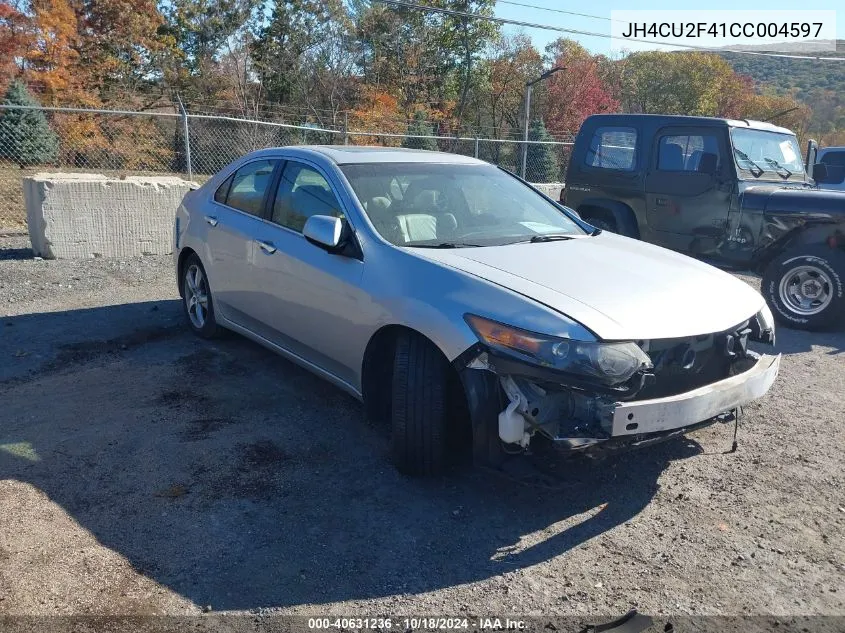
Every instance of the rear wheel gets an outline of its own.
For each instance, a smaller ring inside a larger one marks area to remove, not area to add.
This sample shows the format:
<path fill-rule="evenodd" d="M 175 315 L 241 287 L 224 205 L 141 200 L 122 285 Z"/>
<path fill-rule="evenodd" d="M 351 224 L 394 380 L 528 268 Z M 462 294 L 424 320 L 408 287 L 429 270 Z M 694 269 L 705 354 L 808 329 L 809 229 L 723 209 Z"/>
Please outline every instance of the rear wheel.
<path fill-rule="evenodd" d="M 204 338 L 214 338 L 220 333 L 220 329 L 216 321 L 211 290 L 205 270 L 197 255 L 192 254 L 184 264 L 182 278 L 183 309 L 189 325 L 195 334 Z"/>
<path fill-rule="evenodd" d="M 581 213 L 582 219 L 593 226 L 602 230 L 614 233 L 619 233 L 619 229 L 616 220 L 612 214 L 603 210 L 589 210 Z"/>
<path fill-rule="evenodd" d="M 845 252 L 821 247 L 789 250 L 783 253 L 770 263 L 764 274 L 762 289 L 775 317 L 780 323 L 795 329 L 813 330 L 822 329 L 845 323 Z"/>
<path fill-rule="evenodd" d="M 433 475 L 442 471 L 446 460 L 447 446 L 446 437 L 447 405 L 449 390 L 450 367 L 447 360 L 433 344 L 422 336 L 411 333 L 402 333 L 397 338 L 394 355 L 391 402 L 392 434 L 392 456 L 397 468 L 402 472 L 411 475 Z"/>

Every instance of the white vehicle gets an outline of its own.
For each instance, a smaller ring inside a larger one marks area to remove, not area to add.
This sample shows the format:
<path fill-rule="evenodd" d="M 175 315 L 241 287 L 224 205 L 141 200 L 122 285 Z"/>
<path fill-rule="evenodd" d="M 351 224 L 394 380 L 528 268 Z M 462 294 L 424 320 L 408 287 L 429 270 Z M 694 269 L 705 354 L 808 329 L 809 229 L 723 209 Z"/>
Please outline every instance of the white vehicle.
<path fill-rule="evenodd" d="M 394 461 L 405 472 L 424 475 L 441 469 L 450 438 L 471 436 L 475 462 L 489 464 L 541 441 L 572 451 L 647 441 L 690 430 L 765 394 L 777 375 L 780 356 L 758 356 L 746 347 L 749 340 L 774 343 L 773 317 L 761 295 L 735 277 L 684 255 L 597 229 L 509 173 L 476 159 L 432 152 L 340 146 L 265 149 L 243 157 L 185 196 L 175 220 L 175 264 L 188 325 L 201 337 L 212 337 L 220 327 L 234 330 L 299 363 L 364 401 L 371 418 L 392 424 Z"/>

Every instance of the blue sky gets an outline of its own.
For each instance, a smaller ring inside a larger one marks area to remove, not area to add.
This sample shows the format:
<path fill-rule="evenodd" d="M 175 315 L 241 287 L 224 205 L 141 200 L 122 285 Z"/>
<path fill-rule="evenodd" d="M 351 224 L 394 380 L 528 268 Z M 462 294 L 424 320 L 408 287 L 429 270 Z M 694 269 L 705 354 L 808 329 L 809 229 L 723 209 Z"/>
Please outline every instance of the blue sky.
<path fill-rule="evenodd" d="M 770 10 L 834 10 L 841 6 L 841 2 L 823 1 L 804 6 L 794 0 L 769 0 L 743 3 L 734 1 L 714 0 L 694 4 L 682 5 L 675 0 L 646 0 L 636 3 L 614 2 L 610 0 L 593 0 L 589 2 L 570 2 L 550 0 L 514 0 L 522 3 L 598 16 L 606 19 L 594 19 L 511 5 L 497 2 L 495 12 L 498 17 L 545 24 L 554 26 L 609 34 L 611 24 L 609 20 L 612 10 L 656 10 L 705 9 L 719 11 L 740 9 L 758 12 L 761 20 L 766 20 Z M 541 51 L 546 44 L 561 36 L 570 37 L 578 41 L 592 52 L 608 54 L 611 50 L 611 39 L 559 33 L 552 31 L 524 28 L 524 32 L 530 36 Z M 840 11 L 837 20 L 836 32 L 838 38 L 845 39 L 845 11 Z M 516 27 L 506 27 L 506 33 L 520 30 Z M 664 46 L 655 46 L 655 50 L 670 50 Z"/>

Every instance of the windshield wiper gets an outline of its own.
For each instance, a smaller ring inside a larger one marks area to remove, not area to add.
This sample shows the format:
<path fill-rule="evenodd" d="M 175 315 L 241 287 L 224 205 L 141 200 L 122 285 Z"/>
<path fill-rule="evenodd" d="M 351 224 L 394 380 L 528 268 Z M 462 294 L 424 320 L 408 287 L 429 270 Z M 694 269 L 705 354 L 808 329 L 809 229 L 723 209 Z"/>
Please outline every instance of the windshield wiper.
<path fill-rule="evenodd" d="M 749 163 L 757 170 L 757 174 L 753 170 L 749 170 L 755 178 L 759 178 L 765 170 L 752 160 L 750 158 L 747 154 L 737 148 L 732 149 L 737 157 L 738 156 L 740 159 Z"/>
<path fill-rule="evenodd" d="M 403 246 L 417 248 L 445 249 L 454 248 L 481 247 L 482 245 L 470 243 L 450 242 L 445 242 L 433 244 L 429 243 L 416 243 L 410 242 L 403 244 Z"/>
<path fill-rule="evenodd" d="M 568 240 L 573 239 L 573 235 L 563 234 L 539 234 L 531 237 L 528 241 L 531 243 L 535 243 L 557 241 Z"/>
<path fill-rule="evenodd" d="M 768 157 L 764 157 L 764 159 L 768 164 L 773 166 L 776 169 L 782 169 L 786 174 L 784 178 L 787 179 L 793 174 L 789 169 L 782 165 L 776 160 Z"/>

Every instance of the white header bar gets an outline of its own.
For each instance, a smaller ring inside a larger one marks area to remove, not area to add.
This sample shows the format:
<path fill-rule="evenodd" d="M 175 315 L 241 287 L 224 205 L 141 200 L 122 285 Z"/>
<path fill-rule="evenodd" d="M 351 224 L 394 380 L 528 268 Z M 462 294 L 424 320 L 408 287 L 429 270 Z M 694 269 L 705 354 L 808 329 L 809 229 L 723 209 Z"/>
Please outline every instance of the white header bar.
<path fill-rule="evenodd" d="M 611 12 L 611 31 L 614 49 L 639 50 L 669 50 L 673 47 L 688 49 L 701 48 L 705 49 L 728 48 L 739 50 L 748 46 L 765 46 L 765 50 L 784 53 L 806 53 L 836 50 L 836 12 L 832 10 L 756 10 L 717 11 L 697 10 L 615 10 Z"/>

